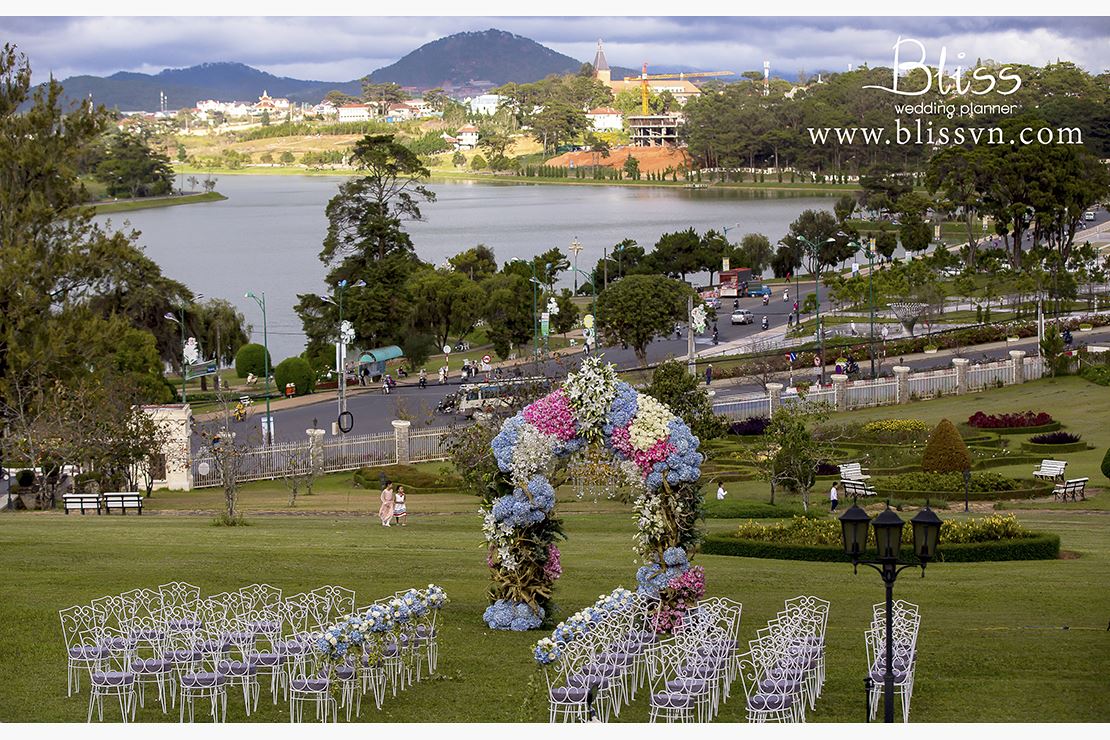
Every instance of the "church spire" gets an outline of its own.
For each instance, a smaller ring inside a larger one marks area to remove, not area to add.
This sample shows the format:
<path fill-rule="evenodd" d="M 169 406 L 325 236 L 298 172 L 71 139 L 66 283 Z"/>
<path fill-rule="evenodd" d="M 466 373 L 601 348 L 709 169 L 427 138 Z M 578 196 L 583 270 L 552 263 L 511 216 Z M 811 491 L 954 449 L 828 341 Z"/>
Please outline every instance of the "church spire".
<path fill-rule="evenodd" d="M 597 49 L 593 63 L 596 78 L 606 83 L 610 82 L 611 78 L 611 71 L 604 53 L 601 39 L 599 39 Z"/>

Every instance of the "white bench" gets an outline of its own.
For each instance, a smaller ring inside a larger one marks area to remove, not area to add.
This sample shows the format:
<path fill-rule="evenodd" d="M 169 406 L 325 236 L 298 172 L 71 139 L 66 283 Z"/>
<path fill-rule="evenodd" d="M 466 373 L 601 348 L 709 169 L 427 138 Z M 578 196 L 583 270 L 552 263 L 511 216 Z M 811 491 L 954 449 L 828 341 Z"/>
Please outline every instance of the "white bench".
<path fill-rule="evenodd" d="M 86 510 L 95 510 L 99 516 L 100 513 L 101 501 L 99 494 L 81 493 L 68 493 L 63 495 L 63 504 L 66 515 L 72 510 L 79 510 L 83 516 Z"/>
<path fill-rule="evenodd" d="M 1085 500 L 1085 486 L 1090 478 L 1080 478 L 1057 483 L 1053 491 L 1053 497 L 1055 501 L 1058 497 L 1060 501 L 1067 501 L 1069 494 L 1072 501 L 1075 501 L 1077 495 L 1083 500 Z"/>
<path fill-rule="evenodd" d="M 142 494 L 137 492 L 106 492 L 101 494 L 104 502 L 105 513 L 110 514 L 111 508 L 119 508 L 125 516 L 127 508 L 133 508 L 137 509 L 140 516 L 142 512 L 143 500 Z"/>
<path fill-rule="evenodd" d="M 839 470 L 842 479 L 856 481 L 862 481 L 869 480 L 871 476 L 863 474 L 861 464 L 857 463 L 849 463 L 840 465 Z"/>
<path fill-rule="evenodd" d="M 1039 468 L 1033 471 L 1033 476 L 1036 478 L 1050 480 L 1058 480 L 1063 479 L 1067 462 L 1058 460 L 1044 459 L 1040 464 Z"/>
<path fill-rule="evenodd" d="M 863 481 L 852 479 L 842 479 L 839 484 L 843 487 L 845 496 L 860 497 L 873 496 L 877 495 L 875 488 Z"/>

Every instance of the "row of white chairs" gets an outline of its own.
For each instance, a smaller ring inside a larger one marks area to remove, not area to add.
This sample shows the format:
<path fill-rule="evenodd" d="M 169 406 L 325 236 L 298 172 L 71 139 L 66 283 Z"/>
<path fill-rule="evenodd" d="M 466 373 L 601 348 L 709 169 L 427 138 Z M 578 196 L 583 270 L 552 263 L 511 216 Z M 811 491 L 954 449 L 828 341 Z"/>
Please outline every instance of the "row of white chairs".
<path fill-rule="evenodd" d="M 892 670 L 895 692 L 900 700 L 903 721 L 908 722 L 909 713 L 914 684 L 916 661 L 916 643 L 921 619 L 918 605 L 902 600 L 894 600 L 892 611 Z M 865 642 L 868 670 L 872 682 L 870 691 L 869 704 L 872 719 L 876 716 L 880 697 L 884 692 L 886 665 L 886 606 L 884 601 L 874 605 L 872 622 L 865 632 Z"/>
<path fill-rule="evenodd" d="M 805 722 L 807 706 L 812 711 L 823 687 L 825 678 L 825 631 L 827 626 L 829 602 L 812 596 L 800 596 L 785 601 L 785 608 L 769 621 L 766 627 L 758 630 L 755 638 L 748 643 L 749 651 L 741 657 L 739 672 L 745 689 L 748 722 Z"/>
<path fill-rule="evenodd" d="M 80 690 L 81 675 L 87 671 L 90 681 L 89 722 L 95 710 L 103 721 L 105 699 L 117 699 L 123 721 L 134 720 L 137 708 L 145 705 L 147 689 L 155 690 L 163 713 L 180 702 L 180 719 L 194 720 L 197 702 L 208 704 L 212 721 L 226 720 L 228 688 L 241 689 L 246 715 L 257 709 L 261 676 L 268 676 L 273 704 L 280 694 L 290 702 L 290 720 L 300 719 L 307 704 L 314 704 L 318 719 L 336 718 L 338 708 L 329 687 L 330 680 L 341 681 L 340 700 L 349 718 L 353 707 L 360 712 L 362 695 L 371 690 L 379 709 L 388 684 L 395 691 L 420 678 L 424 661 L 433 672 L 438 654 L 434 624 L 436 610 L 405 626 L 394 643 L 379 646 L 382 659 L 374 666 L 341 666 L 322 681 L 312 642 L 320 630 L 356 612 L 354 591 L 333 585 L 283 599 L 281 589 L 261 583 L 201 599 L 199 587 L 177 581 L 151 589 L 137 589 L 59 611 L 67 655 L 68 695 Z"/>
<path fill-rule="evenodd" d="M 713 719 L 729 696 L 739 668 L 738 642 L 743 605 L 726 598 L 702 599 L 684 614 L 670 637 L 655 644 L 652 648 L 650 683 L 649 722 L 707 722 Z"/>

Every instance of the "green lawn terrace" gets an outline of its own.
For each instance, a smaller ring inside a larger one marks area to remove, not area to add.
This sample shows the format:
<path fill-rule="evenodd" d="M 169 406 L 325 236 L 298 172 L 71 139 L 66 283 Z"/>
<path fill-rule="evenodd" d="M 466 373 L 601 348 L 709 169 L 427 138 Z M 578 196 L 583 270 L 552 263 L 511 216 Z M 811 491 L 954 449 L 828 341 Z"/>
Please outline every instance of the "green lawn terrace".
<path fill-rule="evenodd" d="M 448 464 L 383 470 L 409 490 L 409 527 L 380 527 L 376 488 L 355 488 L 353 474 L 328 475 L 290 509 L 288 488 L 278 481 L 243 485 L 239 499 L 248 527 L 213 527 L 212 520 L 222 505 L 222 491 L 156 492 L 141 517 L 25 512 L 7 515 L 0 531 L 0 548 L 7 565 L 0 577 L 0 639 L 7 646 L 0 670 L 6 700 L 0 704 L 0 721 L 84 721 L 88 694 L 66 698 L 64 649 L 56 610 L 108 594 L 180 579 L 199 585 L 204 596 L 260 581 L 278 586 L 288 595 L 332 583 L 354 589 L 361 604 L 405 588 L 441 584 L 452 600 L 442 613 L 439 674 L 387 699 L 380 713 L 364 701 L 362 721 L 543 721 L 547 718 L 543 684 L 531 656 L 531 646 L 547 632 L 491 632 L 482 621 L 488 578 L 476 499 L 455 490 Z M 1026 528 L 1060 535 L 1062 557 L 1051 561 L 931 564 L 923 580 L 910 571 L 896 583 L 895 596 L 921 605 L 922 621 L 911 719 L 916 722 L 1102 722 L 1110 720 L 1105 700 L 1106 616 L 1110 611 L 1110 523 L 1106 518 L 1107 483 L 1097 468 L 1110 438 L 1103 420 L 1110 417 L 1110 392 L 1070 376 L 958 397 L 832 415 L 834 421 L 909 418 L 961 422 L 977 410 L 996 413 L 1033 409 L 1045 410 L 1096 448 L 1066 454 L 1069 477 L 1090 476 L 1092 487 L 1085 502 L 1003 501 Z M 744 604 L 741 640 L 746 641 L 794 595 L 811 594 L 831 601 L 827 638 L 827 682 L 809 722 L 863 721 L 864 631 L 883 592 L 878 577 L 865 568 L 856 576 L 848 563 L 819 563 L 701 555 L 694 561 L 706 568 L 707 595 L 727 596 Z M 564 572 L 555 591 L 563 618 L 619 585 L 634 587 L 636 563 L 631 544 L 635 527 L 631 506 L 614 500 L 579 500 L 570 486 L 562 487 L 558 505 L 569 539 L 560 545 Z M 767 484 L 757 480 L 727 482 L 729 510 L 714 500 L 712 476 L 705 474 L 709 534 L 734 531 L 746 507 L 766 506 Z M 270 705 L 265 685 L 254 721 L 287 721 L 287 704 Z M 743 694 L 737 684 L 718 721 L 745 721 Z M 642 692 L 618 721 L 646 721 L 648 700 Z M 177 721 L 150 701 L 136 716 L 141 721 Z M 241 694 L 229 691 L 228 720 L 244 722 Z M 991 469 L 1016 477 L 1029 477 L 1033 466 L 1024 464 Z M 797 495 L 779 496 L 783 516 L 798 512 Z M 961 505 L 937 512 L 944 519 L 964 517 Z M 825 513 L 827 504 L 818 487 L 813 507 Z M 983 514 L 994 509 L 992 502 L 977 502 Z"/>

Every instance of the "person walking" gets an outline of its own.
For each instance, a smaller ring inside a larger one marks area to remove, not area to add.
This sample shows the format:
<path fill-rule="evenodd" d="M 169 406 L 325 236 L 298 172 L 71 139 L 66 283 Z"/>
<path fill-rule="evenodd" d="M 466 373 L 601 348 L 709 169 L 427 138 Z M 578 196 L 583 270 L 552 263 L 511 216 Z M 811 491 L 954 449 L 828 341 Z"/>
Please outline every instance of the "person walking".
<path fill-rule="evenodd" d="M 834 482 L 830 490 L 829 494 L 831 509 L 830 507 L 830 512 L 835 512 L 837 508 L 838 504 L 838 491 L 837 484 Z"/>
<path fill-rule="evenodd" d="M 407 512 L 407 508 L 405 502 L 405 493 L 403 485 L 398 487 L 394 499 L 394 515 L 399 526 L 406 526 Z"/>
<path fill-rule="evenodd" d="M 723 482 L 719 482 L 717 492 L 717 500 L 724 500 L 726 496 L 726 492 L 723 486 Z"/>
<path fill-rule="evenodd" d="M 447 375 L 446 366 L 442 366 L 439 370 L 439 384 L 445 384 Z"/>
<path fill-rule="evenodd" d="M 707 366 L 705 373 L 705 377 L 706 385 L 709 386 L 712 380 L 712 366 L 711 364 Z"/>
<path fill-rule="evenodd" d="M 391 521 L 394 517 L 395 505 L 394 493 L 391 481 L 387 480 L 384 488 L 381 493 L 381 505 L 379 509 L 379 517 L 383 526 L 387 527 L 391 526 Z"/>

